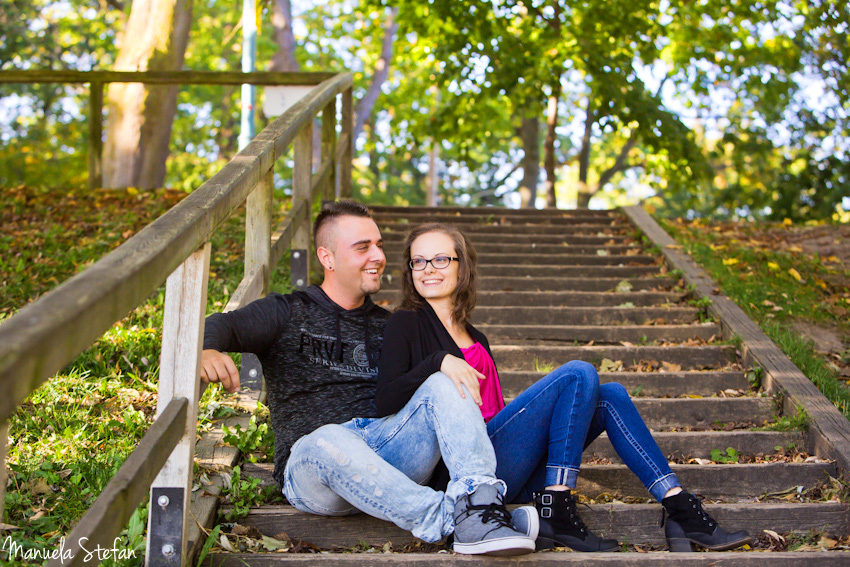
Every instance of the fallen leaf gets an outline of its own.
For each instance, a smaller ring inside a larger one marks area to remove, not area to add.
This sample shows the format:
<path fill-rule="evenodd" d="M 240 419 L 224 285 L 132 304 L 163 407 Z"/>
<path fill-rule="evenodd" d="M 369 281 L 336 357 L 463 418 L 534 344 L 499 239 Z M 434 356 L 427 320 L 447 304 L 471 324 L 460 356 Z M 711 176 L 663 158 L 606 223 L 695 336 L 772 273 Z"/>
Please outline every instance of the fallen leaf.
<path fill-rule="evenodd" d="M 600 364 L 599 370 L 602 372 L 614 372 L 622 370 L 623 366 L 622 361 L 614 361 L 607 358 L 603 358 Z"/>
<path fill-rule="evenodd" d="M 618 283 L 614 291 L 620 293 L 625 293 L 630 292 L 633 288 L 632 284 L 628 280 L 623 280 L 619 283 Z"/>
<path fill-rule="evenodd" d="M 797 270 L 793 268 L 789 268 L 788 272 L 796 281 L 800 282 L 802 281 L 802 277 L 801 276 Z"/>
<path fill-rule="evenodd" d="M 776 271 L 780 269 L 780 266 L 775 262 L 769 261 L 767 265 L 768 265 L 769 269 Z"/>
<path fill-rule="evenodd" d="M 597 255 L 600 256 L 609 256 L 609 254 L 608 250 L 600 249 L 597 250 Z"/>
<path fill-rule="evenodd" d="M 665 361 L 661 362 L 661 372 L 680 372 L 682 368 L 681 365 Z"/>
<path fill-rule="evenodd" d="M 739 260 L 735 258 L 727 258 L 729 259 L 725 259 L 722 261 L 723 265 L 727 266 L 731 266 L 735 265 L 739 263 Z"/>

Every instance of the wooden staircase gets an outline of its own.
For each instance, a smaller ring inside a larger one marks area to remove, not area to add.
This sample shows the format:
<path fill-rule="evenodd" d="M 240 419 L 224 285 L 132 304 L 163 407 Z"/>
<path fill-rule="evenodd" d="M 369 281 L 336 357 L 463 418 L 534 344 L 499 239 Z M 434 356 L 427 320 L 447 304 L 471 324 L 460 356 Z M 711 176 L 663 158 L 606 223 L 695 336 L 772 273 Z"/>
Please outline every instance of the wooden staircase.
<path fill-rule="evenodd" d="M 617 457 L 604 435 L 586 450 L 578 490 L 591 504 L 580 513 L 592 530 L 632 545 L 630 553 L 580 554 L 549 551 L 511 559 L 472 557 L 433 552 L 434 546 L 419 546 L 415 553 L 380 553 L 388 541 L 394 551 L 416 546 L 413 536 L 393 525 L 364 515 L 328 519 L 301 513 L 285 505 L 255 509 L 238 523 L 271 537 L 285 535 L 328 551 L 377 546 L 379 553 L 266 554 L 214 554 L 207 557 L 205 565 L 363 564 L 412 565 L 462 564 L 477 565 L 512 562 L 541 564 L 676 565 L 850 565 L 850 554 L 841 551 L 767 552 L 765 529 L 782 534 L 813 531 L 840 536 L 850 534 L 850 516 L 846 502 L 802 502 L 798 495 L 840 473 L 833 462 L 813 457 L 804 462 L 743 463 L 790 447 L 807 447 L 805 431 L 756 430 L 775 421 L 779 410 L 770 392 L 753 390 L 735 345 L 722 343 L 720 322 L 708 321 L 664 263 L 661 253 L 644 249 L 637 228 L 619 211 L 522 211 L 487 208 L 372 208 L 386 242 L 388 284 L 374 299 L 389 307 L 397 303 L 403 235 L 410 226 L 436 218 L 459 225 L 470 236 L 480 256 L 481 291 L 473 322 L 489 337 L 507 398 L 512 398 L 552 368 L 576 358 L 602 367 L 601 380 L 624 384 L 686 489 L 706 497 L 708 510 L 726 529 L 746 529 L 763 540 L 762 549 L 720 553 L 667 554 L 660 521 L 661 508 Z M 730 446 L 740 453 L 742 463 L 709 464 L 714 449 L 724 451 Z M 270 482 L 271 465 L 246 465 L 245 470 Z"/>

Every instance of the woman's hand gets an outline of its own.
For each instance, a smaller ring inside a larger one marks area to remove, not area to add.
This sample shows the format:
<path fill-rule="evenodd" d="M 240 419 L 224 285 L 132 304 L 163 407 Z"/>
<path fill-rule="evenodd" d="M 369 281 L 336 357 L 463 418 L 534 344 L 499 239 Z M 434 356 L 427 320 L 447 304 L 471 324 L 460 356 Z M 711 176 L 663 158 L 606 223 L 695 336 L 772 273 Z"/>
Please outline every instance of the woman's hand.
<path fill-rule="evenodd" d="M 466 397 L 462 387 L 465 386 L 470 393 L 474 402 L 481 407 L 482 403 L 479 380 L 484 380 L 485 376 L 473 368 L 464 360 L 448 353 L 444 358 L 441 364 L 440 370 L 450 378 L 455 384 L 461 397 L 465 399 Z"/>

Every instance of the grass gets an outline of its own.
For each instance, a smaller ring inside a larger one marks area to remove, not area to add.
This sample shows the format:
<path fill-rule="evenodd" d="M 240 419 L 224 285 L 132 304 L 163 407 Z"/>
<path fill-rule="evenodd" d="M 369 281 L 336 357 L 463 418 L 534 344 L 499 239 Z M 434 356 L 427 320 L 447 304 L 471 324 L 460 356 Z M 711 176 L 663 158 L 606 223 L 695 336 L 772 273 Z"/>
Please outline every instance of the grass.
<path fill-rule="evenodd" d="M 117 323 L 65 368 L 32 393 L 10 418 L 7 467 L 9 475 L 3 522 L 16 527 L 10 534 L 22 553 L 51 552 L 86 511 L 148 430 L 155 412 L 162 324 L 164 284 L 134 311 Z M 0 323 L 29 302 L 91 264 L 178 202 L 186 194 L 167 190 L 141 194 L 133 191 L 74 192 L 20 187 L 0 191 Z M 207 313 L 220 310 L 239 281 L 243 271 L 244 213 L 237 212 L 213 238 Z M 110 558 L 102 563 L 107 566 L 141 565 L 148 508 L 146 502 L 139 506 L 117 540 L 117 549 L 136 551 L 135 558 Z M 199 408 L 199 430 L 208 429 L 210 420 L 234 413 L 225 393 L 218 387 L 207 388 Z M 272 281 L 274 291 L 289 291 L 286 268 L 278 270 Z M 7 547 L 0 549 L 0 563 L 14 565 Z"/>
<path fill-rule="evenodd" d="M 850 289 L 843 283 L 850 274 L 833 259 L 803 253 L 801 249 L 789 249 L 771 245 L 769 240 L 759 239 L 758 226 L 729 223 L 708 224 L 697 221 L 687 222 L 656 219 L 719 284 L 720 291 L 738 304 L 846 417 L 850 420 L 850 389 L 842 382 L 826 357 L 817 351 L 814 344 L 792 329 L 792 324 L 799 321 L 837 329 L 846 336 L 850 336 L 850 325 L 846 316 L 850 300 Z"/>

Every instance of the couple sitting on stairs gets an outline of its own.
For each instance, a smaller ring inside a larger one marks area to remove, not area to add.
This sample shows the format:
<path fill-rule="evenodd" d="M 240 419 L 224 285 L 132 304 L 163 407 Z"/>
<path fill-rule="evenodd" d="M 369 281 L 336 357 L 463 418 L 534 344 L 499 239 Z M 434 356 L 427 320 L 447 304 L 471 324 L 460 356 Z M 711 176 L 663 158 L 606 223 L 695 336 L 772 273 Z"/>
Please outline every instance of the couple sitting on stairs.
<path fill-rule="evenodd" d="M 488 339 L 468 322 L 476 301 L 477 255 L 467 238 L 451 225 L 435 224 L 418 225 L 405 239 L 400 310 L 391 315 L 369 299 L 378 290 L 386 261 L 380 232 L 365 205 L 345 200 L 324 205 L 313 226 L 315 248 L 324 273 L 324 283 L 286 295 L 272 294 L 234 312 L 211 315 L 206 322 L 201 377 L 206 382 L 219 382 L 231 392 L 239 388 L 239 373 L 227 352 L 254 352 L 262 363 L 275 439 L 275 477 L 291 505 L 302 511 L 331 517 L 363 512 L 394 523 L 424 541 L 435 542 L 453 534 L 453 550 L 469 554 L 517 555 L 560 545 L 580 551 L 616 551 L 617 540 L 600 538 L 588 530 L 578 514 L 574 491 L 584 448 L 605 430 L 616 452 L 666 510 L 665 534 L 671 551 L 689 551 L 696 545 L 722 551 L 753 541 L 746 532 L 727 533 L 703 510 L 700 500 L 683 489 L 621 384 L 600 384 L 596 370 L 588 363 L 571 361 L 535 383 L 505 407 Z M 508 511 L 505 502 L 535 503 Z"/>

